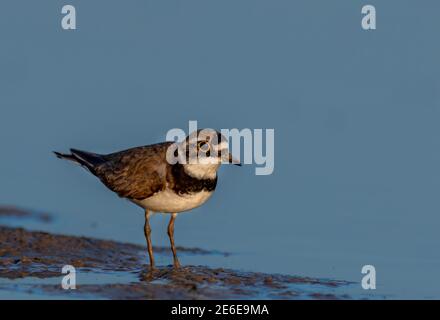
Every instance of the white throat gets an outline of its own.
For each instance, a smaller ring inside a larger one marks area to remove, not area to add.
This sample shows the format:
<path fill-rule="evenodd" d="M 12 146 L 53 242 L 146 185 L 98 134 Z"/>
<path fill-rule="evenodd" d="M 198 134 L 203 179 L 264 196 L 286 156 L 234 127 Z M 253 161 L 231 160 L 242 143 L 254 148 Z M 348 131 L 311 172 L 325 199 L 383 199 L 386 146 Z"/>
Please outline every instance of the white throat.
<path fill-rule="evenodd" d="M 217 171 L 220 165 L 219 163 L 212 163 L 210 164 L 184 164 L 183 167 L 185 172 L 192 177 L 195 178 L 202 180 L 205 179 L 215 179 L 217 175 Z"/>

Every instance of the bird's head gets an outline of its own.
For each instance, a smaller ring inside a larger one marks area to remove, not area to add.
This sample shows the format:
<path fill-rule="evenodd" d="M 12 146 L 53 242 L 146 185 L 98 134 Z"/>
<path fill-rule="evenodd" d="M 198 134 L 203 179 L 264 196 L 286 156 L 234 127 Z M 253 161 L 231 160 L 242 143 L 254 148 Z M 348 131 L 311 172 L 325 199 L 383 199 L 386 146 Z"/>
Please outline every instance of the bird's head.
<path fill-rule="evenodd" d="M 229 151 L 228 142 L 225 136 L 218 132 L 212 129 L 201 129 L 192 133 L 183 141 L 179 145 L 179 161 L 183 166 L 186 173 L 193 177 L 200 179 L 212 179 L 216 177 L 217 171 L 221 164 L 228 163 L 228 164 L 241 165 L 239 161 L 235 159 Z"/>

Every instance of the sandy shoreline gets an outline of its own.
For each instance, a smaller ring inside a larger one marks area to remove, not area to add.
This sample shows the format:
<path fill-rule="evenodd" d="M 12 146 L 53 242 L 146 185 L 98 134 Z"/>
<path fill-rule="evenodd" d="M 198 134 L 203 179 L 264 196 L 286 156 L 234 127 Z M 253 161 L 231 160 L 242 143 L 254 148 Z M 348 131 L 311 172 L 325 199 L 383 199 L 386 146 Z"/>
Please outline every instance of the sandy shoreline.
<path fill-rule="evenodd" d="M 351 297 L 341 292 L 351 283 L 343 281 L 326 280 L 294 276 L 241 271 L 203 266 L 185 266 L 177 271 L 170 266 L 163 266 L 151 271 L 146 263 L 146 254 L 145 247 L 133 244 L 84 237 L 70 236 L 37 231 L 31 231 L 20 228 L 0 226 L 0 289 L 9 291 L 20 290 L 22 282 L 26 279 L 34 279 L 23 288 L 31 299 L 34 293 L 49 298 L 53 295 L 59 298 L 130 299 L 346 299 Z M 101 275 L 117 275 L 121 280 L 102 283 L 83 283 L 78 280 L 76 290 L 63 290 L 61 286 L 61 270 L 64 265 L 73 265 L 77 270 L 77 274 L 90 274 L 100 279 Z M 209 255 L 217 253 L 195 248 L 179 248 L 179 254 Z M 154 252 L 159 255 L 169 255 L 171 251 L 167 248 L 156 247 Z M 51 278 L 53 282 L 42 281 Z"/>

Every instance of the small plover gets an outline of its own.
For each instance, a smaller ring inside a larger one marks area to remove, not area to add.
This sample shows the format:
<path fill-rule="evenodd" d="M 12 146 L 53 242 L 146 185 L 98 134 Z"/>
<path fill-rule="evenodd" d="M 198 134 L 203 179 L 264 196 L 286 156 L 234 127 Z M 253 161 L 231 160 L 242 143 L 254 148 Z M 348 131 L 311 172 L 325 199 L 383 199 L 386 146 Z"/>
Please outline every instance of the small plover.
<path fill-rule="evenodd" d="M 133 148 L 118 152 L 103 155 L 74 149 L 70 149 L 70 154 L 54 152 L 58 158 L 69 160 L 85 168 L 101 180 L 104 185 L 121 197 L 129 200 L 144 209 L 145 215 L 144 234 L 146 239 L 151 269 L 155 266 L 151 238 L 151 230 L 149 220 L 153 212 L 170 213 L 171 217 L 168 226 L 168 231 L 175 268 L 180 266 L 174 242 L 174 225 L 177 214 L 199 207 L 209 199 L 215 190 L 217 182 L 217 171 L 222 163 L 229 163 L 240 165 L 239 161 L 233 158 L 228 149 L 226 138 L 218 132 L 210 129 L 203 129 L 192 133 L 183 141 L 178 143 L 166 142 Z M 170 155 L 175 156 L 176 161 L 170 161 Z"/>

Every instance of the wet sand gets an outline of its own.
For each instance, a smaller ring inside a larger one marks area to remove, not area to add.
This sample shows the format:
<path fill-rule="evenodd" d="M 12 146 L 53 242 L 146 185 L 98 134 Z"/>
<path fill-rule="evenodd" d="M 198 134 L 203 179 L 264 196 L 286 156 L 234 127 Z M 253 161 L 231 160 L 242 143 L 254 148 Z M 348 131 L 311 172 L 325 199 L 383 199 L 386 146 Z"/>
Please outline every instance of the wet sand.
<path fill-rule="evenodd" d="M 138 245 L 83 237 L 61 235 L 4 226 L 0 226 L 0 291 L 25 291 L 29 298 L 37 296 L 65 298 L 124 299 L 344 299 L 351 298 L 343 291 L 352 284 L 345 281 L 327 280 L 296 276 L 248 272 L 203 266 L 185 266 L 177 270 L 170 266 L 159 266 L 152 272 L 146 262 L 146 247 Z M 61 286 L 61 270 L 64 265 L 73 265 L 77 271 L 77 276 L 91 274 L 98 278 L 105 275 L 120 275 L 122 280 L 99 283 L 83 283 L 78 279 L 76 290 L 63 290 Z M 185 248 L 179 247 L 179 254 L 207 255 L 219 253 L 195 248 Z M 171 255 L 169 248 L 155 247 L 155 253 L 159 255 Z M 43 279 L 53 279 L 50 283 Z"/>

